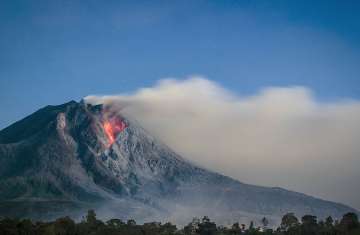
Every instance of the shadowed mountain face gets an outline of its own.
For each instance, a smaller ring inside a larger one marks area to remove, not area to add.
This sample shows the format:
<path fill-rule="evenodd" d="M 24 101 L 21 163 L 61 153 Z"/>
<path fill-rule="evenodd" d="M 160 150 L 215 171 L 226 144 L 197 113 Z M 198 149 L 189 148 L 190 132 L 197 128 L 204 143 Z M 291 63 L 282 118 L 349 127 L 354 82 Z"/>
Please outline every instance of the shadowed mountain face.
<path fill-rule="evenodd" d="M 166 219 L 180 224 L 196 216 L 208 215 L 222 223 L 229 223 L 240 220 L 244 221 L 261 218 L 265 216 L 275 223 L 280 216 L 288 212 L 294 212 L 298 215 L 314 214 L 320 217 L 331 215 L 336 218 L 353 209 L 343 205 L 314 198 L 306 195 L 277 188 L 260 187 L 246 184 L 196 166 L 179 156 L 162 143 L 150 135 L 133 120 L 110 111 L 100 105 L 94 106 L 80 102 L 72 101 L 63 105 L 46 107 L 0 131 L 0 215 L 29 217 L 47 219 L 63 215 L 79 216 L 88 208 L 95 208 L 100 216 L 105 219 L 111 217 L 127 218 L 131 217 L 141 221 Z"/>

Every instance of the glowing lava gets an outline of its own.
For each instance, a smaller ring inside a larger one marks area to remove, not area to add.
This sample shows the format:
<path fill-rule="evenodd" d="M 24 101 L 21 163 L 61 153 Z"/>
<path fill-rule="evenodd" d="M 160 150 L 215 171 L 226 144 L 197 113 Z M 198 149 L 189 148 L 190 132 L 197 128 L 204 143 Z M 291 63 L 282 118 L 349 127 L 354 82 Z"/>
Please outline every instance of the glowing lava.
<path fill-rule="evenodd" d="M 123 121 L 117 118 L 112 118 L 103 122 L 103 127 L 108 140 L 108 145 L 111 146 L 114 142 L 118 134 L 124 130 L 127 126 Z"/>

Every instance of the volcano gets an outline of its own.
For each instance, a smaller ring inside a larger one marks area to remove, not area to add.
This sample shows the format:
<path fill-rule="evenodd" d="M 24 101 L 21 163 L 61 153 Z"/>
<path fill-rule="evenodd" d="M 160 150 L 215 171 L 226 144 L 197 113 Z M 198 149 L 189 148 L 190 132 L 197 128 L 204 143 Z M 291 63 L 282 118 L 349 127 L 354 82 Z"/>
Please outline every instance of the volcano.
<path fill-rule="evenodd" d="M 68 215 L 78 218 L 89 208 L 95 209 L 100 218 L 133 218 L 139 221 L 169 220 L 178 224 L 190 221 L 192 217 L 207 215 L 221 223 L 255 220 L 266 217 L 275 224 L 284 213 L 293 212 L 300 216 L 306 214 L 313 214 L 322 217 L 330 215 L 337 218 L 347 212 L 355 210 L 347 206 L 279 188 L 263 187 L 246 184 L 195 165 L 177 154 L 159 140 L 155 138 L 140 126 L 135 120 L 118 113 L 113 113 L 103 106 L 72 101 L 61 105 L 45 107 L 0 131 L 0 216 L 8 216 L 27 217 L 35 219 L 52 219 L 59 216 Z"/>

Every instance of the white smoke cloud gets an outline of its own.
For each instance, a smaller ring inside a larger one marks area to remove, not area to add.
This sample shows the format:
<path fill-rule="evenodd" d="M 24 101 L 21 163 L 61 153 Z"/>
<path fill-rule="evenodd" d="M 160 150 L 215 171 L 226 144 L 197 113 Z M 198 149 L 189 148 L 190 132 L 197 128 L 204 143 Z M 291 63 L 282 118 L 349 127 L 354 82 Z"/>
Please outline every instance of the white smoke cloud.
<path fill-rule="evenodd" d="M 358 196 L 360 192 L 360 101 L 346 100 L 327 103 L 317 102 L 307 87 L 269 87 L 261 90 L 253 96 L 239 97 L 217 84 L 202 77 L 192 77 L 185 80 L 167 79 L 159 81 L 154 87 L 141 89 L 132 94 L 111 96 L 86 96 L 86 101 L 92 103 L 104 103 L 136 119 L 151 133 L 158 137 L 181 155 L 202 166 L 226 174 L 243 182 L 269 186 L 279 186 L 351 205 L 360 209 L 360 200 Z"/>

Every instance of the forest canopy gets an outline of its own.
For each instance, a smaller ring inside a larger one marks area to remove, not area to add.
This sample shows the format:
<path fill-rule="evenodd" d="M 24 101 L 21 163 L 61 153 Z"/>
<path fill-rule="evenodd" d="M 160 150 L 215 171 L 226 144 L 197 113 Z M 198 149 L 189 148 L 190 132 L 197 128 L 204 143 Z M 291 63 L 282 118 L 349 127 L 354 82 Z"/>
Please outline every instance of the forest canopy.
<path fill-rule="evenodd" d="M 269 223 L 265 216 L 261 221 L 261 226 L 254 226 L 253 221 L 248 225 L 236 223 L 227 227 L 223 226 L 219 226 L 214 222 L 211 221 L 209 217 L 205 216 L 201 219 L 195 218 L 183 228 L 177 228 L 175 225 L 168 222 L 163 224 L 159 222 L 153 222 L 141 224 L 137 224 L 135 220 L 130 219 L 126 221 L 118 219 L 111 219 L 105 222 L 98 219 L 94 210 L 89 210 L 87 214 L 81 221 L 77 223 L 68 216 L 59 218 L 54 221 L 46 222 L 37 221 L 35 222 L 28 219 L 0 218 L 0 235 L 99 235 L 180 235 L 235 235 L 239 234 L 252 235 L 344 235 L 360 235 L 360 225 L 358 217 L 355 213 L 348 213 L 344 214 L 341 220 L 334 220 L 330 216 L 323 220 L 318 220 L 316 216 L 310 215 L 305 215 L 299 219 L 292 213 L 288 213 L 283 216 L 280 225 L 276 228 L 272 228 L 268 227 Z"/>

